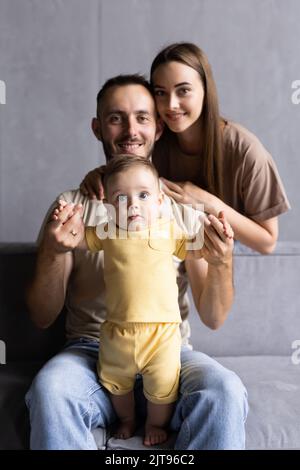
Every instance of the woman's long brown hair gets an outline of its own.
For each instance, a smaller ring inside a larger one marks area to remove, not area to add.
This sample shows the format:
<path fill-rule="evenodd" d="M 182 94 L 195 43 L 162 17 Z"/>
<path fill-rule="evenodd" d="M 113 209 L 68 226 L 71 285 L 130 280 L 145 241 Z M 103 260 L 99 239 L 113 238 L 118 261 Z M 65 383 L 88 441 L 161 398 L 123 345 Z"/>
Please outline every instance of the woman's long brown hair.
<path fill-rule="evenodd" d="M 205 53 L 197 46 L 191 43 L 174 43 L 163 49 L 155 58 L 151 66 L 150 77 L 152 88 L 153 86 L 153 75 L 155 70 L 161 65 L 172 61 L 176 61 L 191 67 L 198 72 L 204 88 L 204 101 L 201 116 L 203 127 L 203 154 L 201 158 L 203 161 L 203 172 L 202 177 L 206 183 L 208 191 L 222 199 L 223 193 L 223 181 L 222 172 L 223 162 L 222 139 L 222 132 L 221 127 L 225 120 L 220 116 L 217 93 L 216 87 L 211 68 Z"/>

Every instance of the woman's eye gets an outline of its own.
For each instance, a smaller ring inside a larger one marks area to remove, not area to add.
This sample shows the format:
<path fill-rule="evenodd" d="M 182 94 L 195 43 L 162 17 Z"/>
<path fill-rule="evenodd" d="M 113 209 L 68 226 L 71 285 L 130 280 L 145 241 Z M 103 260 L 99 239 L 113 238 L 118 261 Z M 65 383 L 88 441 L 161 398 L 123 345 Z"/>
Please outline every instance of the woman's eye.
<path fill-rule="evenodd" d="M 164 95 L 164 91 L 160 90 L 155 90 L 155 96 L 160 97 Z"/>
<path fill-rule="evenodd" d="M 148 192 L 143 192 L 141 193 L 140 194 L 140 199 L 144 200 L 148 198 L 149 194 Z"/>
<path fill-rule="evenodd" d="M 126 202 L 127 200 L 127 196 L 122 194 L 121 194 L 117 196 L 117 201 L 120 202 Z"/>
<path fill-rule="evenodd" d="M 183 95 L 185 95 L 191 91 L 189 88 L 183 88 L 179 90 L 179 93 Z"/>

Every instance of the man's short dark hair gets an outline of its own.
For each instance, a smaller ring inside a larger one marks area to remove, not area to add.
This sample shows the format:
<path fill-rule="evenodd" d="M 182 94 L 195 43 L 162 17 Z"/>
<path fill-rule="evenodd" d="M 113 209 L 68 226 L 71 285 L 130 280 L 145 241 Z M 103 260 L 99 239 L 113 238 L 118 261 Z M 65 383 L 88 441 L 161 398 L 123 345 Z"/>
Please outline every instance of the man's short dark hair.
<path fill-rule="evenodd" d="M 138 85 L 142 86 L 148 90 L 152 96 L 152 89 L 147 79 L 143 75 L 137 74 L 131 74 L 129 75 L 119 75 L 111 78 L 106 81 L 100 90 L 97 95 L 97 117 L 99 114 L 99 108 L 102 100 L 107 90 L 115 86 Z"/>

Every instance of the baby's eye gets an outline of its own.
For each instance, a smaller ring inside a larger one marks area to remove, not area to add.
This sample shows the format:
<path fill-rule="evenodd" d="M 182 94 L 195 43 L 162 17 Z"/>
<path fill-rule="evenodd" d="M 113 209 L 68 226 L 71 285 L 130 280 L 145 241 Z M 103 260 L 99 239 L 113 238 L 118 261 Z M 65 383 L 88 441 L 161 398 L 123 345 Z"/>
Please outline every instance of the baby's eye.
<path fill-rule="evenodd" d="M 149 197 L 149 193 L 145 191 L 144 191 L 140 193 L 140 196 L 139 194 L 140 199 L 145 200 Z"/>
<path fill-rule="evenodd" d="M 127 196 L 124 194 L 119 194 L 117 197 L 117 201 L 120 203 L 128 201 L 127 200 Z"/>

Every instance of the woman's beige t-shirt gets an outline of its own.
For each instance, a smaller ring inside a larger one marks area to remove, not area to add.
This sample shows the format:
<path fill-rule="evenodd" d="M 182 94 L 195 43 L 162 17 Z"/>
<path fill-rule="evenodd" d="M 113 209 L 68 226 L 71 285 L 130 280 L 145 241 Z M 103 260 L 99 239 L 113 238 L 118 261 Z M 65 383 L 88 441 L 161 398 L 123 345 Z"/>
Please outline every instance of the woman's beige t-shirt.
<path fill-rule="evenodd" d="M 274 161 L 257 137 L 239 124 L 227 120 L 223 133 L 223 156 L 224 202 L 242 214 L 257 221 L 262 221 L 279 215 L 289 209 L 290 205 Z M 205 188 L 201 176 L 201 158 L 183 153 L 178 146 L 175 135 L 167 132 L 156 144 L 153 156 L 153 162 L 158 170 L 160 175 L 173 181 L 189 181 L 200 187 Z"/>

